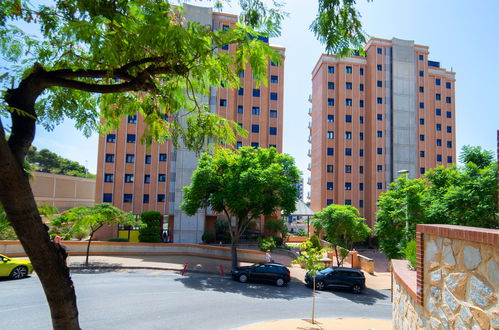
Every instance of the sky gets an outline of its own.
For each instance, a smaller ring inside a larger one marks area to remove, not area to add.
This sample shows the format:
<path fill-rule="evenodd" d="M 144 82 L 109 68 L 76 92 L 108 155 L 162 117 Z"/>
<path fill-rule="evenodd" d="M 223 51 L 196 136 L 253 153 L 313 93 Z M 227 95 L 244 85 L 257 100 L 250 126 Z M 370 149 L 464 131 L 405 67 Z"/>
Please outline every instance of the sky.
<path fill-rule="evenodd" d="M 499 76 L 499 72 L 496 57 L 499 52 L 499 21 L 496 16 L 499 11 L 499 1 L 495 0 L 469 1 L 465 0 L 357 0 L 357 5 L 362 17 L 361 21 L 368 36 L 390 39 L 394 37 L 401 39 L 414 40 L 416 44 L 429 46 L 429 59 L 440 62 L 443 68 L 456 72 L 456 133 L 458 153 L 463 145 L 480 146 L 497 154 L 497 131 L 499 127 L 499 107 L 494 95 L 499 96 L 499 85 L 496 81 Z M 324 48 L 315 38 L 309 27 L 317 12 L 317 0 L 288 0 L 285 9 L 290 15 L 284 22 L 281 37 L 271 39 L 270 43 L 286 47 L 284 86 L 284 152 L 293 156 L 306 181 L 310 174 L 306 168 L 310 160 L 306 155 L 310 145 L 307 140 L 309 134 L 308 123 L 311 119 L 307 113 L 311 105 L 308 101 L 308 97 L 311 93 L 311 72 L 320 56 L 324 52 Z M 63 156 L 87 166 L 92 173 L 96 172 L 98 137 L 94 135 L 88 139 L 80 132 L 74 129 L 70 121 L 66 121 L 52 132 L 47 132 L 40 126 L 33 144 L 39 148 L 47 148 Z M 226 12 L 235 13 L 236 8 L 228 8 Z M 309 190 L 309 186 L 305 184 L 305 195 Z"/>

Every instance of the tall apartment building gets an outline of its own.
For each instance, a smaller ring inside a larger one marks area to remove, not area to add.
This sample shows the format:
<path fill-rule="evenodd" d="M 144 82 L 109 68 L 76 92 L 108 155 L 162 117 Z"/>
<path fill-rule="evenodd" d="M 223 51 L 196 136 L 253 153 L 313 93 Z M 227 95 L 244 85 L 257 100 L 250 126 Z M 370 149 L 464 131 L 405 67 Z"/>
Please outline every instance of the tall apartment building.
<path fill-rule="evenodd" d="M 162 144 L 153 144 L 149 151 L 139 141 L 146 126 L 136 114 L 122 120 L 120 129 L 105 136 L 100 136 L 99 143 L 96 191 L 96 202 L 108 202 L 123 210 L 139 214 L 144 211 L 155 210 L 164 215 L 163 228 L 168 228 L 170 241 L 181 243 L 199 243 L 204 231 L 214 231 L 214 226 L 217 215 L 209 210 L 202 210 L 194 216 L 188 216 L 179 209 L 182 198 L 182 188 L 191 183 L 191 174 L 197 165 L 198 157 L 182 146 L 175 150 L 170 140 Z M 221 88 L 213 89 L 210 96 L 203 101 L 209 104 L 211 111 L 236 122 L 248 131 L 248 137 L 238 139 L 237 146 L 274 147 L 282 153 L 283 105 L 283 93 L 284 71 L 283 64 L 279 65 L 269 61 L 268 86 L 260 85 L 258 88 L 249 68 L 239 74 L 243 87 L 237 90 Z M 214 12 L 209 8 L 185 5 L 185 14 L 187 19 L 205 25 L 210 25 L 214 30 L 231 28 L 236 24 L 238 19 L 236 15 Z M 106 228 L 107 232 L 100 232 L 101 237 L 117 236 L 117 228 Z M 236 52 L 236 45 L 228 45 L 216 51 L 227 52 Z M 285 48 L 273 47 L 284 54 Z M 263 223 L 256 224 L 263 230 Z"/>
<path fill-rule="evenodd" d="M 439 62 L 428 60 L 429 48 L 407 40 L 395 39 L 389 40 L 373 38 L 364 46 L 366 57 L 354 56 L 339 59 L 333 56 L 321 55 L 312 73 L 311 120 L 309 141 L 312 146 L 309 152 L 311 177 L 311 207 L 313 211 L 318 211 L 330 204 L 351 205 L 357 207 L 370 226 L 374 226 L 377 199 L 380 193 L 386 191 L 388 185 L 396 179 L 400 172 L 408 171 L 410 178 L 420 177 L 426 170 L 441 165 L 448 166 L 456 161 L 455 136 L 455 73 L 441 68 Z"/>

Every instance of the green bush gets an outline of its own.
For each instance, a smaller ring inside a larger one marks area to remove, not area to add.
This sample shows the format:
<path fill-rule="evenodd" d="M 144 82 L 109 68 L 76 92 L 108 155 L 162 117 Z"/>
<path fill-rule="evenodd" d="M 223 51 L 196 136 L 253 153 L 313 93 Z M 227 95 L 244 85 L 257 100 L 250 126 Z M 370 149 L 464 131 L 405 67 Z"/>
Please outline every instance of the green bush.
<path fill-rule="evenodd" d="M 260 237 L 260 238 L 257 239 L 261 250 L 262 251 L 272 250 L 277 247 L 273 238 L 267 238 L 265 239 Z"/>
<path fill-rule="evenodd" d="M 312 247 L 318 249 L 322 249 L 322 246 L 320 240 L 317 235 L 313 234 L 309 239 L 309 240 L 312 244 Z"/>
<path fill-rule="evenodd" d="M 415 240 L 411 240 L 406 246 L 403 251 L 404 251 L 405 258 L 409 261 L 410 266 L 414 269 L 416 268 L 416 242 Z"/>
<path fill-rule="evenodd" d="M 305 237 L 307 236 L 307 232 L 303 229 L 299 229 L 296 235 L 301 237 Z"/>
<path fill-rule="evenodd" d="M 140 242 L 158 243 L 162 242 L 161 235 L 161 229 L 160 225 L 161 213 L 157 211 L 146 211 L 141 214 L 141 220 L 147 225 L 139 229 L 139 235 L 138 237 Z"/>
<path fill-rule="evenodd" d="M 201 238 L 204 243 L 209 244 L 214 243 L 215 241 L 215 235 L 211 232 L 204 232 Z"/>
<path fill-rule="evenodd" d="M 276 247 L 281 247 L 283 244 L 283 239 L 281 237 L 277 236 L 272 236 L 273 241 L 274 240 Z"/>
<path fill-rule="evenodd" d="M 114 242 L 128 242 L 128 239 L 124 238 L 110 238 L 105 241 Z"/>

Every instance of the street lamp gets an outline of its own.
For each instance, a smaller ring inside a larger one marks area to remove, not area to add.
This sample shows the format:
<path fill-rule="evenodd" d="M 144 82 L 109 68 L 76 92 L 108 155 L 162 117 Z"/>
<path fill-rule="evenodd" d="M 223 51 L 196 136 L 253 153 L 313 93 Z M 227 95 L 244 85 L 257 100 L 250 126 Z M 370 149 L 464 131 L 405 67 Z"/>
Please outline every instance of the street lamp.
<path fill-rule="evenodd" d="M 398 173 L 399 175 L 404 174 L 405 174 L 405 178 L 406 194 L 406 202 L 405 215 L 406 239 L 408 242 L 409 234 L 409 226 L 408 203 L 408 188 L 407 186 L 408 176 L 410 172 L 409 170 L 403 169 L 401 170 L 399 170 Z"/>

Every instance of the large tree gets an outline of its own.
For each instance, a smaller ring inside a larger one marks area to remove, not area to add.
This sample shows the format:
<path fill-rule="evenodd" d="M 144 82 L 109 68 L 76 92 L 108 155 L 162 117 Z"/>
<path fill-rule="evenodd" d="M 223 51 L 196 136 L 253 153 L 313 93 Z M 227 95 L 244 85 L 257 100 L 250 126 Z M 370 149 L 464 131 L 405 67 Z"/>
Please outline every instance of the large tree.
<path fill-rule="evenodd" d="M 260 0 L 239 0 L 242 10 L 239 20 L 234 29 L 213 31 L 209 27 L 185 21 L 181 8 L 172 6 L 166 1 L 62 0 L 54 1 L 54 5 L 34 7 L 26 0 L 0 1 L 0 51 L 2 70 L 0 82 L 4 96 L 0 116 L 11 116 L 10 128 L 0 120 L 0 201 L 43 286 L 50 308 L 54 328 L 77 329 L 79 325 L 74 288 L 61 254 L 55 249 L 41 221 L 28 180 L 22 164 L 35 135 L 35 126 L 37 122 L 51 130 L 65 118 L 74 119 L 77 128 L 88 134 L 97 129 L 101 132 L 117 127 L 122 116 L 135 114 L 138 110 L 149 127 L 142 138 L 142 142 L 163 141 L 169 136 L 175 142 L 182 140 L 185 145 L 194 150 L 201 150 L 208 138 L 215 142 L 234 143 L 238 126 L 210 112 L 207 106 L 198 102 L 198 96 L 207 95 L 211 87 L 237 88 L 241 84 L 236 73 L 249 65 L 256 80 L 264 83 L 269 59 L 278 63 L 281 56 L 267 44 L 257 39 L 259 35 L 274 37 L 280 33 L 279 24 L 283 16 L 277 0 L 275 8 L 266 8 Z M 316 34 L 331 52 L 345 53 L 350 48 L 359 46 L 361 32 L 354 0 L 320 0 Z M 216 50 L 227 44 L 237 44 L 237 52 L 233 53 Z M 23 27 L 34 22 L 39 31 L 37 35 L 28 34 Z M 217 5 L 231 1 L 206 0 Z M 173 119 L 167 123 L 161 119 L 166 115 Z M 335 29 L 327 28 L 329 22 L 335 23 Z M 338 34 L 331 38 L 330 33 Z"/>
<path fill-rule="evenodd" d="M 244 147 L 237 150 L 219 149 L 212 155 L 206 153 L 201 156 L 198 166 L 193 173 L 191 185 L 184 188 L 184 198 L 181 206 L 183 211 L 190 215 L 194 214 L 201 208 L 210 207 L 214 211 L 225 215 L 229 226 L 229 232 L 231 236 L 232 264 L 234 270 L 237 266 L 237 247 L 240 236 L 253 220 L 266 216 L 278 215 L 280 209 L 285 215 L 289 215 L 295 208 L 299 172 L 294 164 L 294 160 L 291 156 L 277 153 L 275 148 L 266 149 L 260 148 Z"/>

